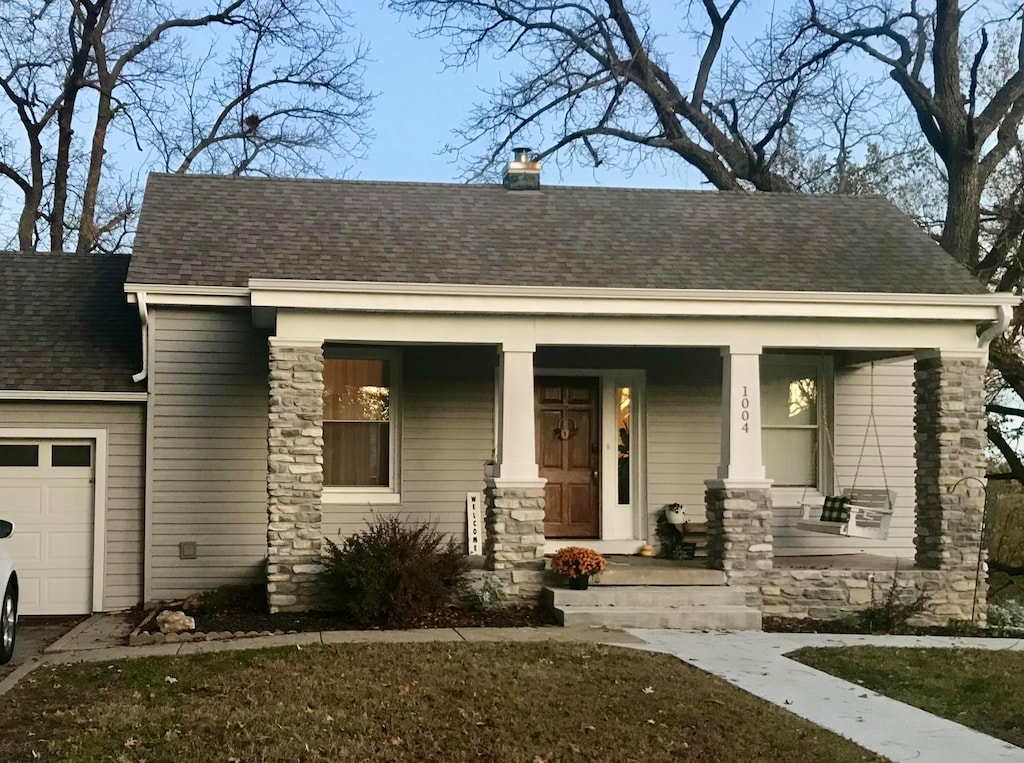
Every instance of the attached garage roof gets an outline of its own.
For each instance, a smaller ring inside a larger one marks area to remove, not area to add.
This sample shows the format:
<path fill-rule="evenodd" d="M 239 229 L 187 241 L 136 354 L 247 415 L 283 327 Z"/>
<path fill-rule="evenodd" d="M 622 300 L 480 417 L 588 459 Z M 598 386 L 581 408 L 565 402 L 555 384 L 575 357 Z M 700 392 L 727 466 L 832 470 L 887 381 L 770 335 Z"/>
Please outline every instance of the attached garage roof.
<path fill-rule="evenodd" d="M 976 294 L 983 288 L 909 219 L 882 197 L 828 196 L 545 186 L 539 191 L 510 191 L 501 186 L 156 175 L 149 178 L 128 279 L 131 283 L 245 287 L 250 278 L 416 283 L 787 291 Z"/>
<path fill-rule="evenodd" d="M 133 383 L 130 376 L 140 369 L 140 320 L 134 307 L 127 302 L 123 287 L 129 257 L 121 256 L 0 252 L 0 390 L 100 392 L 144 391 L 144 385 Z"/>

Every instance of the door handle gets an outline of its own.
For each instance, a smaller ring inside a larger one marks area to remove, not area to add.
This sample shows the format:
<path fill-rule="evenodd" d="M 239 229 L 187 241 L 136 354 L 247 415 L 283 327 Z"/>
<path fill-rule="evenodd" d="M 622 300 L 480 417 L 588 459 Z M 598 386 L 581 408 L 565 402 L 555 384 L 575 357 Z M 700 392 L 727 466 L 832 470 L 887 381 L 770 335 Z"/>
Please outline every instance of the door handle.
<path fill-rule="evenodd" d="M 596 469 L 592 471 L 592 478 L 594 483 L 597 484 L 598 482 L 599 475 L 598 470 L 596 470 Z"/>

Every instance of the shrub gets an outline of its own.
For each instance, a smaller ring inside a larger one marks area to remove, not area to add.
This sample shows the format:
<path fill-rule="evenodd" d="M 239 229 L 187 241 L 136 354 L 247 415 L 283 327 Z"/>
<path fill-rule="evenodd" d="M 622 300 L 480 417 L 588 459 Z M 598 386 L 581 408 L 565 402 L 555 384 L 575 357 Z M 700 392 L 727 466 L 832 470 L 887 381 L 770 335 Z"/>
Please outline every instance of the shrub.
<path fill-rule="evenodd" d="M 325 608 L 341 615 L 354 625 L 391 628 L 408 627 L 425 615 L 443 608 L 465 589 L 469 562 L 459 546 L 436 530 L 436 526 L 427 523 L 409 524 L 396 515 L 370 520 L 366 530 L 347 538 L 340 547 L 328 539 L 327 554 L 319 579 L 322 603 Z"/>
<path fill-rule="evenodd" d="M 991 629 L 999 634 L 1012 635 L 1019 635 L 1024 633 L 1024 604 L 1014 600 L 1010 600 L 1003 603 L 993 603 L 988 606 L 988 624 Z"/>
<path fill-rule="evenodd" d="M 924 592 L 910 591 L 902 592 L 899 584 L 898 565 L 891 583 L 880 598 L 876 600 L 874 584 L 872 582 L 872 601 L 871 605 L 857 612 L 852 617 L 871 633 L 893 634 L 906 632 L 909 627 L 909 621 L 928 611 L 930 604 L 929 598 Z"/>

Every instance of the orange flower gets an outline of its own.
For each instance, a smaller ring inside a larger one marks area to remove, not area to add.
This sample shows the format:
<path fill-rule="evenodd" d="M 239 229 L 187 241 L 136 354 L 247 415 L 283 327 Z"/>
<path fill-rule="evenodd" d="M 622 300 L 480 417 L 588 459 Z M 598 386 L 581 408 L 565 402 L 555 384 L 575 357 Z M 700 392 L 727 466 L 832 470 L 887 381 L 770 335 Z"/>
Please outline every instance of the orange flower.
<path fill-rule="evenodd" d="M 551 561 L 551 569 L 558 573 L 569 577 L 588 576 L 604 571 L 606 567 L 605 559 L 602 555 L 592 549 L 584 547 L 572 546 L 561 549 L 555 553 Z"/>

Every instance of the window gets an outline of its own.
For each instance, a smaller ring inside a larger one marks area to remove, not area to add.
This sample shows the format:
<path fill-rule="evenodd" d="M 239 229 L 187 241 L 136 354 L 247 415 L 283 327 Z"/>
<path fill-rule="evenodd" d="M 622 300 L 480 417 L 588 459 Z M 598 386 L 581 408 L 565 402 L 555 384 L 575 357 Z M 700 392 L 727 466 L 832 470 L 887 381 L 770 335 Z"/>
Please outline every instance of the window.
<path fill-rule="evenodd" d="M 90 467 L 92 464 L 92 449 L 90 445 L 58 445 L 54 444 L 51 450 L 51 465 L 54 467 Z"/>
<path fill-rule="evenodd" d="M 615 400 L 616 406 L 616 422 L 618 441 L 618 450 L 617 492 L 619 505 L 627 505 L 631 503 L 631 440 L 632 418 L 632 396 L 630 387 L 617 387 Z"/>
<path fill-rule="evenodd" d="M 393 448 L 395 440 L 392 389 L 393 360 L 381 357 L 326 357 L 324 363 L 324 482 L 326 487 L 365 488 L 369 489 L 394 488 Z"/>
<path fill-rule="evenodd" d="M 762 445 L 767 476 L 778 486 L 820 487 L 822 448 L 820 427 L 823 410 L 823 397 L 824 359 L 763 356 L 761 366 Z"/>
<path fill-rule="evenodd" d="M 39 464 L 39 446 L 35 444 L 4 444 L 0 446 L 0 467 L 37 467 Z"/>

